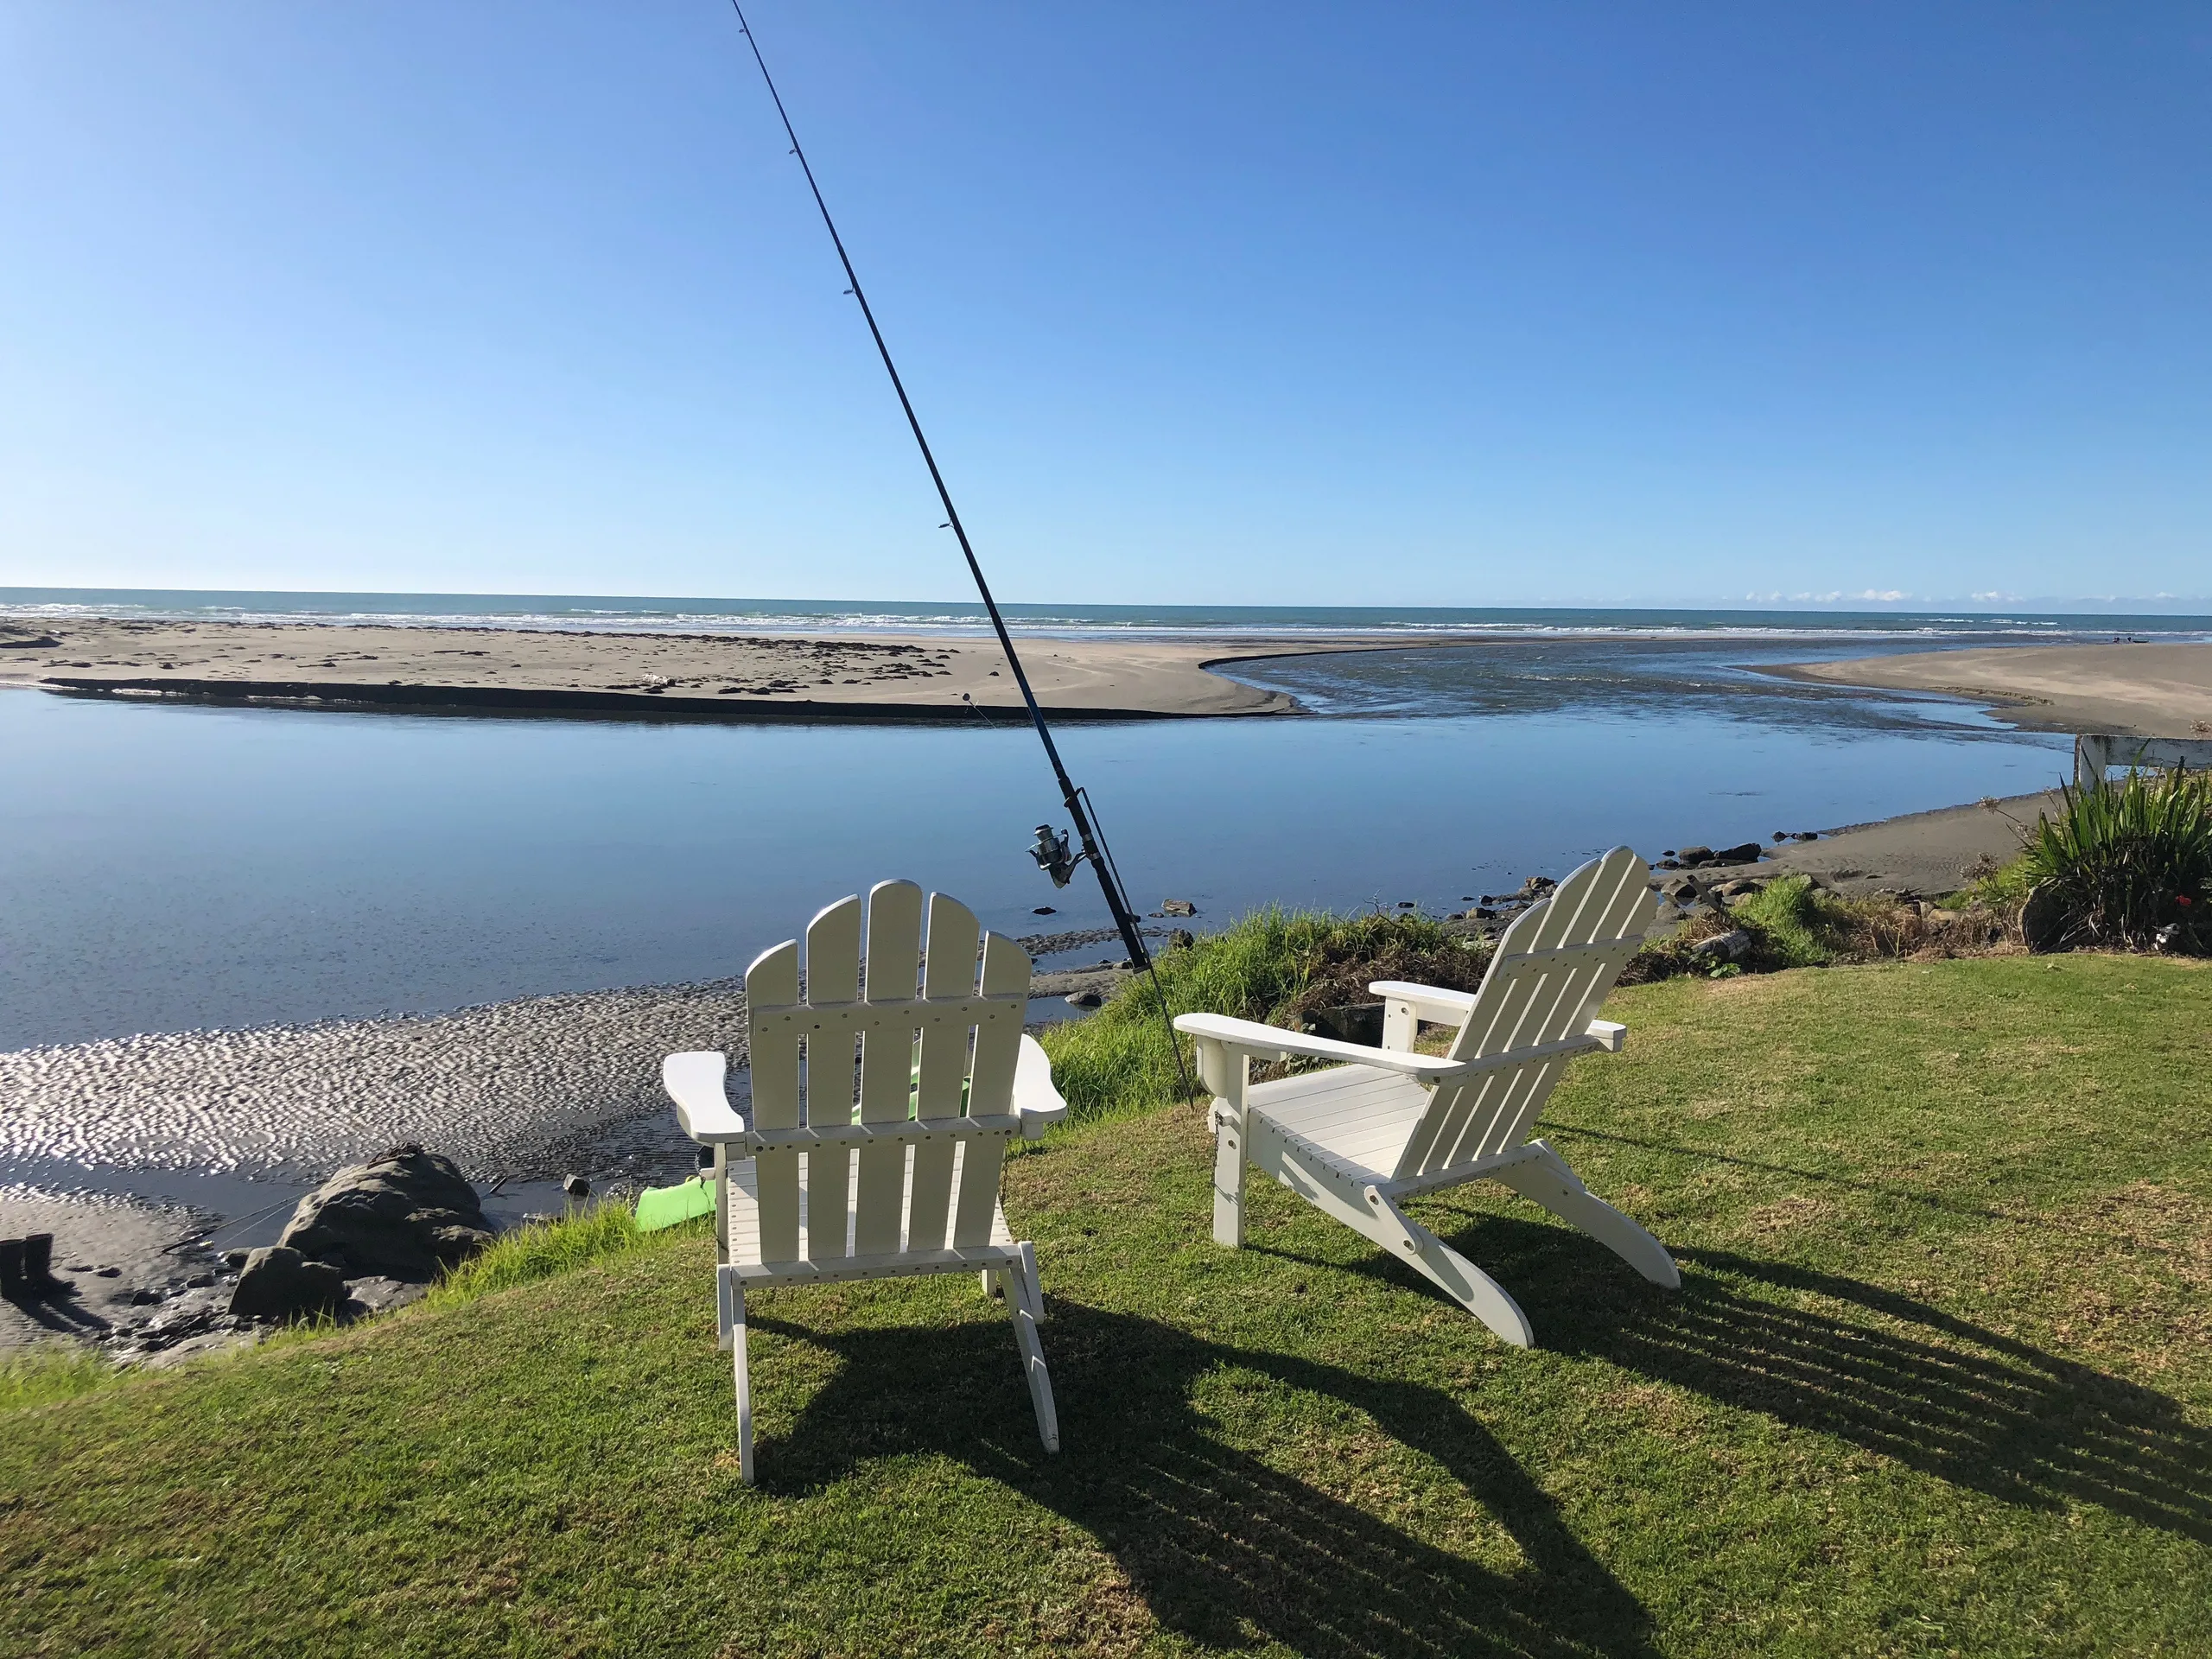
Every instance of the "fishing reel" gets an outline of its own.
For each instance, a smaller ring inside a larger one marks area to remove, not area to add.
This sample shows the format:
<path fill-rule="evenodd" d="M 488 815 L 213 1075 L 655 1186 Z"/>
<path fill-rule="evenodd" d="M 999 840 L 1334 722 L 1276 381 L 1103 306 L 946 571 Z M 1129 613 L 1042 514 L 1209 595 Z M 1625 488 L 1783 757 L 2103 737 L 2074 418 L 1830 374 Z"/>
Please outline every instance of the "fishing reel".
<path fill-rule="evenodd" d="M 1057 887 L 1065 887 L 1069 885 L 1077 867 L 1091 855 L 1087 853 L 1071 855 L 1069 838 L 1065 831 L 1056 831 L 1050 824 L 1040 824 L 1035 830 L 1035 843 L 1027 850 L 1039 868 L 1049 875 Z"/>

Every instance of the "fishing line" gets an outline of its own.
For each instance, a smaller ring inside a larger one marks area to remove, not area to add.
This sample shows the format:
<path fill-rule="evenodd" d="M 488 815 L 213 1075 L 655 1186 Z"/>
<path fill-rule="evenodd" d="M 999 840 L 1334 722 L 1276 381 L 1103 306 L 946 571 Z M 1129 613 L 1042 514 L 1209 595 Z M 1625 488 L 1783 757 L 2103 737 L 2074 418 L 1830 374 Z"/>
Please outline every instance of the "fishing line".
<path fill-rule="evenodd" d="M 1192 1092 L 1157 971 L 1104 841 L 1088 807 L 1088 797 L 1070 777 L 894 361 L 739 0 L 730 3 L 800 167 L 887 372 L 948 518 L 940 527 L 953 531 L 1039 740 L 1046 753 L 1084 852 L 1074 862 L 1090 861 L 1132 965 L 1150 977 L 1185 1096 Z M 1065 886 L 1065 836 L 1059 864 L 1048 863 L 1050 829 L 1039 827 L 1038 859 Z"/>

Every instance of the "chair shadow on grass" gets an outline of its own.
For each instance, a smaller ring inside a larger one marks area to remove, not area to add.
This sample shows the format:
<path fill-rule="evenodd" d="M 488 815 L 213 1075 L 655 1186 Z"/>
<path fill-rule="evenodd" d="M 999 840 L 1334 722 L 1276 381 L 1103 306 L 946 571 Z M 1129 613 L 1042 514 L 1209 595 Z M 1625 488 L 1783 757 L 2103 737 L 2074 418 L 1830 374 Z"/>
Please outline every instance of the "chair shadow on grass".
<path fill-rule="evenodd" d="M 1439 1216 L 1454 1248 L 1499 1279 L 1528 1311 L 1542 1349 L 1591 1356 L 1801 1428 L 1824 1433 L 1945 1481 L 2026 1507 L 2047 1509 L 2081 1501 L 2199 1541 L 2212 1541 L 2212 1432 L 2192 1423 L 2171 1397 L 1961 1319 L 1928 1303 L 1866 1282 L 1777 1261 L 1715 1250 L 1676 1249 L 1686 1269 L 1679 1293 L 1652 1287 L 1597 1243 L 1558 1226 L 1497 1215 L 1476 1217 Z M 1408 1271 L 1377 1253 L 1352 1267 L 1433 1294 Z"/>
<path fill-rule="evenodd" d="M 823 1489 L 870 1458 L 927 1452 L 957 1459 L 1065 1518 L 1100 1541 L 1161 1624 L 1208 1647 L 1239 1648 L 1268 1639 L 1303 1653 L 1340 1655 L 1652 1655 L 1645 1611 L 1566 1528 L 1554 1503 L 1487 1432 L 1440 1390 L 1366 1377 L 1326 1364 L 1217 1344 L 1158 1322 L 1054 1301 L 1043 1332 L 1058 1398 L 1064 1452 L 1042 1452 L 1004 1320 L 829 1334 L 760 1318 L 752 1327 L 831 1350 L 843 1363 L 788 1432 L 759 1446 L 761 1487 L 796 1496 Z M 1388 1437 L 1434 1459 L 1515 1539 L 1525 1565 L 1506 1573 L 1466 1559 L 1282 1472 L 1230 1444 L 1192 1399 L 1199 1379 L 1228 1367 L 1363 1412 Z"/>

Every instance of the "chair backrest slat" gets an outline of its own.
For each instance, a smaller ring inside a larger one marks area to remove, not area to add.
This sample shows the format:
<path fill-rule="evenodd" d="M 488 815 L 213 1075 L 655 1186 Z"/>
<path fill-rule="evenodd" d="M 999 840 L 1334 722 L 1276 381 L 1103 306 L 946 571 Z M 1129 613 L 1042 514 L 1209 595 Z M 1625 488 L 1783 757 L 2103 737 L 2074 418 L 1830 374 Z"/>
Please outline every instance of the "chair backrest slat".
<path fill-rule="evenodd" d="M 761 1020 L 763 1014 L 779 1014 L 799 1004 L 800 959 L 798 941 L 786 941 L 760 955 L 747 970 L 745 983 L 749 1025 L 747 1053 L 752 1081 L 752 1127 L 763 1130 L 795 1130 L 801 1122 L 801 1034 L 785 1022 Z M 800 1255 L 799 1162 L 798 1153 L 785 1152 L 760 1156 L 755 1164 L 760 1249 L 763 1262 L 791 1262 Z"/>
<path fill-rule="evenodd" d="M 966 998 L 976 995 L 979 925 L 967 907 L 943 894 L 932 894 L 929 905 L 927 948 L 923 994 L 928 999 Z M 961 1088 L 968 1070 L 971 1029 L 965 1023 L 923 1030 L 917 1116 L 931 1119 L 961 1115 Z"/>
<path fill-rule="evenodd" d="M 902 1005 L 866 1025 L 862 1037 L 860 1121 L 876 1123 L 905 1121 L 912 1116 L 916 1031 L 911 1009 L 917 994 L 921 941 L 922 893 L 912 881 L 885 881 L 870 889 L 868 912 L 865 982 L 868 1003 Z M 852 1249 L 856 1255 L 893 1254 L 900 1249 L 909 1147 L 895 1144 L 867 1146 L 859 1154 Z"/>
<path fill-rule="evenodd" d="M 863 906 L 856 894 L 825 907 L 812 918 L 806 931 L 804 1002 L 812 1007 L 853 1004 L 860 1000 Z M 817 1262 L 840 1259 L 848 1254 L 851 1150 L 842 1145 L 826 1151 L 804 1154 L 807 1258 Z M 807 1123 L 815 1128 L 851 1122 L 855 1096 L 855 1048 L 848 1032 L 830 1039 L 809 1039 L 805 1062 Z"/>
<path fill-rule="evenodd" d="M 1010 938 L 982 932 L 973 914 L 956 901 L 895 880 L 824 908 L 807 928 L 803 995 L 797 942 L 765 952 L 747 975 L 757 1129 L 797 1128 L 824 1128 L 854 1122 L 857 1049 L 858 1120 L 869 1124 L 1009 1113 L 1032 964 Z M 918 1128 L 912 1140 L 760 1151 L 755 1157 L 763 1261 L 829 1260 L 988 1243 L 1008 1131 L 959 1139 Z"/>
<path fill-rule="evenodd" d="M 1620 847 L 1576 869 L 1546 899 L 1523 912 L 1509 928 L 1449 1054 L 1454 1059 L 1487 1058 L 1554 1042 L 1587 1029 L 1655 913 L 1648 866 L 1631 850 Z M 1400 1158 L 1395 1173 L 1400 1178 L 1431 1173 L 1509 1149 L 1525 1140 L 1566 1063 L 1555 1056 L 1480 1075 L 1463 1085 L 1441 1085 Z"/>
<path fill-rule="evenodd" d="M 871 1005 L 910 1004 L 917 998 L 922 913 L 922 891 L 911 881 L 885 881 L 870 890 L 867 923 L 866 1001 Z M 914 1027 L 910 1019 L 871 1022 L 865 1027 L 862 1046 L 860 1120 L 865 1123 L 895 1121 L 912 1116 Z"/>
<path fill-rule="evenodd" d="M 800 1038 L 797 1031 L 780 1027 L 772 1032 L 763 1030 L 760 1017 L 765 1013 L 780 1013 L 799 1003 L 799 951 L 797 941 L 785 941 L 760 955 L 747 970 L 745 982 L 749 1026 L 747 1047 L 753 1127 L 762 1129 L 797 1128 L 800 1122 Z"/>

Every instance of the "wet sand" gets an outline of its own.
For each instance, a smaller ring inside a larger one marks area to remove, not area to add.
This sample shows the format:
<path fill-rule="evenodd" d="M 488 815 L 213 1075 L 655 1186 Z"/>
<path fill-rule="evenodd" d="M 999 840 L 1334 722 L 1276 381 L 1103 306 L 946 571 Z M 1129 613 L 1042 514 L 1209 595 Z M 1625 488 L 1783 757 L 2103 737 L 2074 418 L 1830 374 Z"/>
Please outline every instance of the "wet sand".
<path fill-rule="evenodd" d="M 601 1191 L 612 1181 L 659 1185 L 689 1174 L 695 1151 L 677 1133 L 660 1086 L 660 1062 L 669 1052 L 715 1048 L 730 1055 L 741 1103 L 746 1055 L 744 995 L 737 981 L 534 997 L 445 1014 L 171 1033 L 0 1052 L 0 1237 L 53 1231 L 57 1264 L 81 1263 L 73 1297 L 0 1307 L 0 1351 L 67 1336 L 114 1339 L 177 1303 L 209 1265 L 196 1246 L 223 1220 L 215 1246 L 270 1242 L 299 1195 L 336 1167 L 403 1141 L 420 1141 L 457 1159 L 480 1187 L 502 1180 L 509 1195 L 584 1172 Z M 1094 967 L 1037 976 L 1032 990 L 1042 1001 L 1084 988 L 1111 992 L 1122 972 Z M 270 1209 L 253 1236 L 237 1230 L 241 1215 Z M 124 1192 L 188 1198 L 166 1204 Z"/>
<path fill-rule="evenodd" d="M 1931 897 L 1954 892 L 1980 874 L 1986 861 L 2002 863 L 2018 855 L 2022 832 L 2034 825 L 2039 814 L 2056 812 L 2061 799 L 2056 791 L 1931 810 L 1826 832 L 1815 842 L 1783 843 L 1756 868 L 1758 875 L 1798 873 L 1817 875 L 1824 884 L 1850 897 L 1878 892 Z"/>
<path fill-rule="evenodd" d="M 486 628 L 86 620 L 59 620 L 50 627 L 0 624 L 0 682 L 72 692 L 363 707 L 410 707 L 752 721 L 801 719 L 969 721 L 977 709 L 1000 719 L 1021 717 L 1020 696 L 995 641 L 938 637 L 607 633 Z M 1217 662 L 1313 652 L 1315 642 L 1036 639 L 1021 642 L 1022 662 L 1048 716 L 1094 719 L 1287 715 L 1297 711 L 1293 699 L 1208 671 Z"/>
<path fill-rule="evenodd" d="M 2212 644 L 2113 644 L 2008 647 L 1926 652 L 1791 665 L 1770 671 L 1802 679 L 1860 686 L 1940 693 L 1985 703 L 1996 716 L 2025 729 L 2183 739 L 2212 737 Z"/>

